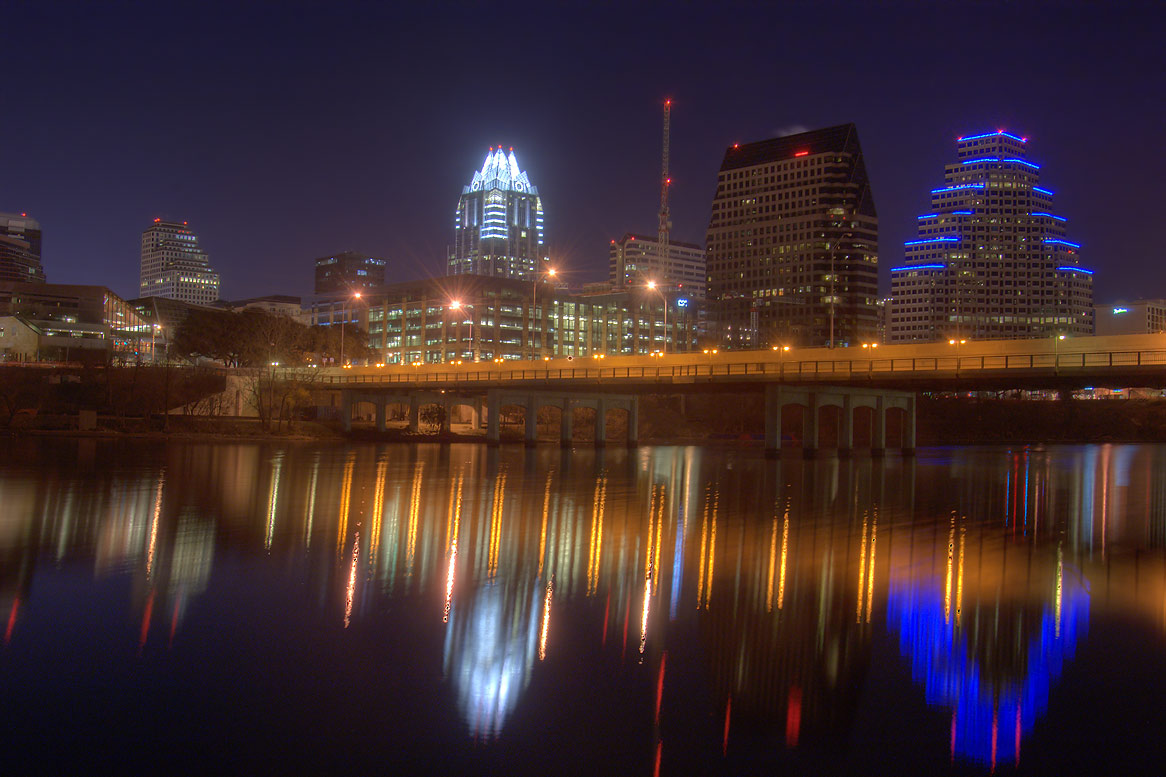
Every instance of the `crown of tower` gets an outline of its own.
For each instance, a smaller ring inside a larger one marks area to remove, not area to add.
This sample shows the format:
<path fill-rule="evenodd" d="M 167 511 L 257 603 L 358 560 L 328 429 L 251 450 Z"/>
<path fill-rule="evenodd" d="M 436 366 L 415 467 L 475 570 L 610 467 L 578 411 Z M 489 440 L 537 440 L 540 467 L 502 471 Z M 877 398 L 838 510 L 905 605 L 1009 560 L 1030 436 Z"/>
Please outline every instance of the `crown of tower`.
<path fill-rule="evenodd" d="M 500 145 L 497 149 L 490 148 L 480 171 L 475 172 L 470 185 L 464 189 L 463 193 L 494 189 L 526 193 L 537 194 L 537 188 L 531 185 L 527 173 L 520 170 L 512 147 L 507 154 Z"/>

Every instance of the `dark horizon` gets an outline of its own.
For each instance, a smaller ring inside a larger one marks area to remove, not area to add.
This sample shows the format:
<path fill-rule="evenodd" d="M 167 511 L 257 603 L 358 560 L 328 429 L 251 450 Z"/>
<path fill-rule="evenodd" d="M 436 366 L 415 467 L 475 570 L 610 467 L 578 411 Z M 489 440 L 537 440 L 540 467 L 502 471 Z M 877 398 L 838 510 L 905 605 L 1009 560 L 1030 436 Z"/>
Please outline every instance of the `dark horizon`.
<path fill-rule="evenodd" d="M 311 292 L 314 258 L 349 249 L 387 258 L 390 282 L 443 274 L 457 198 L 491 145 L 510 146 L 544 199 L 551 256 L 574 284 L 605 278 L 609 241 L 628 232 L 653 234 L 658 204 L 661 102 L 671 97 L 674 238 L 703 245 L 717 171 L 726 146 L 855 121 L 879 213 L 882 291 L 935 187 L 960 135 L 1006 128 L 1025 136 L 1073 239 L 1083 244 L 1082 264 L 1095 270 L 1095 302 L 1166 295 L 1166 268 L 1152 261 L 1154 219 L 1137 216 L 1162 201 L 1156 182 L 1166 174 L 1159 75 L 1166 70 L 1152 4 L 975 3 L 943 6 L 833 2 L 772 7 L 747 3 L 700 7 L 427 6 L 403 11 L 373 3 L 167 6 L 46 4 L 8 9 L 1 56 L 15 90 L 0 135 L 5 175 L 0 180 L 0 212 L 26 212 L 44 227 L 44 263 L 49 282 L 101 284 L 136 298 L 140 233 L 157 217 L 189 222 L 222 279 L 226 299 Z"/>

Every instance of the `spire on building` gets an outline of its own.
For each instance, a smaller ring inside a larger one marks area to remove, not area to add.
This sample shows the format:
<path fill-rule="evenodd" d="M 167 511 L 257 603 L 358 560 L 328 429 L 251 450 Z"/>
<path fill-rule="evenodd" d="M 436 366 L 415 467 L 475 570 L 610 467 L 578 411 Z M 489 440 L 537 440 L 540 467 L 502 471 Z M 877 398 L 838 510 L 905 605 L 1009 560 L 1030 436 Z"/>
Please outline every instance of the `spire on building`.
<path fill-rule="evenodd" d="M 449 259 L 449 274 L 468 274 L 520 278 L 533 278 L 546 260 L 543 208 L 537 187 L 532 185 L 526 172 L 521 170 L 513 149 L 505 150 L 501 146 L 489 149 L 480 171 L 475 172 L 469 185 L 464 187 L 456 211 L 454 252 Z"/>

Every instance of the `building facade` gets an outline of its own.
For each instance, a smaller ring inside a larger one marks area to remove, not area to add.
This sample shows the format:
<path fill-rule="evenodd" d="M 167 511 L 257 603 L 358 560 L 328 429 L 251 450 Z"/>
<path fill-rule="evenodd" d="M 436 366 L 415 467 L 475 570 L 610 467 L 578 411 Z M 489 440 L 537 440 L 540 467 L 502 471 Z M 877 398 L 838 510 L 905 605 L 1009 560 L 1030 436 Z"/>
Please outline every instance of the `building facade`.
<path fill-rule="evenodd" d="M 707 233 L 708 300 L 711 336 L 725 348 L 768 348 L 774 345 L 822 346 L 856 344 L 877 337 L 878 266 L 877 216 L 856 127 L 848 124 L 727 148 L 720 170 Z"/>
<path fill-rule="evenodd" d="M 670 240 L 666 257 L 657 238 L 628 233 L 618 240 L 612 240 L 609 255 L 609 279 L 614 289 L 626 289 L 645 285 L 652 280 L 662 287 L 671 287 L 702 301 L 705 297 L 706 285 L 705 250 L 699 245 Z"/>
<path fill-rule="evenodd" d="M 141 242 L 140 297 L 157 296 L 195 304 L 209 305 L 219 298 L 220 275 L 210 267 L 207 254 L 199 248 L 198 239 L 185 222 L 171 222 L 155 219 L 153 224 L 143 232 Z"/>
<path fill-rule="evenodd" d="M 520 170 L 512 148 L 508 154 L 500 148 L 490 150 L 480 171 L 474 173 L 471 183 L 464 188 L 456 210 L 454 250 L 448 265 L 450 275 L 472 274 L 495 277 L 531 279 L 544 273 L 548 261 L 542 200 L 526 173 Z"/>
<path fill-rule="evenodd" d="M 23 213 L 19 214 L 0 213 L 0 281 L 42 283 L 46 280 L 41 257 L 42 234 L 40 224 Z"/>
<path fill-rule="evenodd" d="M 1129 303 L 1120 302 L 1110 306 L 1095 306 L 1094 311 L 1095 335 L 1100 336 L 1134 334 L 1157 334 L 1166 333 L 1166 299 L 1139 299 Z"/>
<path fill-rule="evenodd" d="M 346 251 L 315 260 L 315 294 L 322 296 L 350 296 L 356 293 L 367 293 L 385 286 L 386 260 L 358 252 Z"/>
<path fill-rule="evenodd" d="M 35 337 L 23 339 L 22 351 L 14 352 L 11 345 L 0 342 L 0 351 L 9 361 L 73 361 L 85 352 L 96 352 L 122 362 L 150 361 L 157 343 L 153 325 L 132 305 L 103 286 L 0 282 L 0 318 L 15 319 L 5 331 L 25 331 Z"/>
<path fill-rule="evenodd" d="M 573 295 L 544 283 L 535 291 L 535 284 L 516 280 L 467 275 L 392 284 L 378 294 L 352 302 L 319 303 L 313 307 L 312 325 L 354 324 L 368 331 L 369 343 L 384 364 L 445 363 L 456 361 L 531 360 L 688 351 L 696 348 L 697 301 L 679 294 L 666 295 L 644 289 L 589 295 Z"/>
<path fill-rule="evenodd" d="M 1040 166 L 1028 160 L 1027 139 L 1002 130 L 957 139 L 957 160 L 945 166 L 944 185 L 931 191 L 929 212 L 917 217 L 917 238 L 906 243 L 904 265 L 892 269 L 887 338 L 889 344 L 943 340 L 1033 338 L 1057 335 L 1088 335 L 1093 333 L 1092 271 L 1080 266 L 1080 246 L 1066 237 L 1066 219 L 1053 211 L 1053 192 L 1040 186 Z"/>

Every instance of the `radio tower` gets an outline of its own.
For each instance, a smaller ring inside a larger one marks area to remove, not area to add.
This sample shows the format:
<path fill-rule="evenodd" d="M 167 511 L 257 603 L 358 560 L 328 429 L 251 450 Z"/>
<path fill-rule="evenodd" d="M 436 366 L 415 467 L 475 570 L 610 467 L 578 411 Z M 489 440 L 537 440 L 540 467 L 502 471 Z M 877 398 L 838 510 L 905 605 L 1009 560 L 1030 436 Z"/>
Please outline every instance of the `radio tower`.
<path fill-rule="evenodd" d="M 658 231 L 658 242 L 661 266 L 666 268 L 669 264 L 670 252 L 669 247 L 671 222 L 670 218 L 669 197 L 669 189 L 671 181 L 669 175 L 670 149 L 670 115 L 671 99 L 664 100 L 663 119 L 662 152 L 662 166 L 660 204 Z"/>

